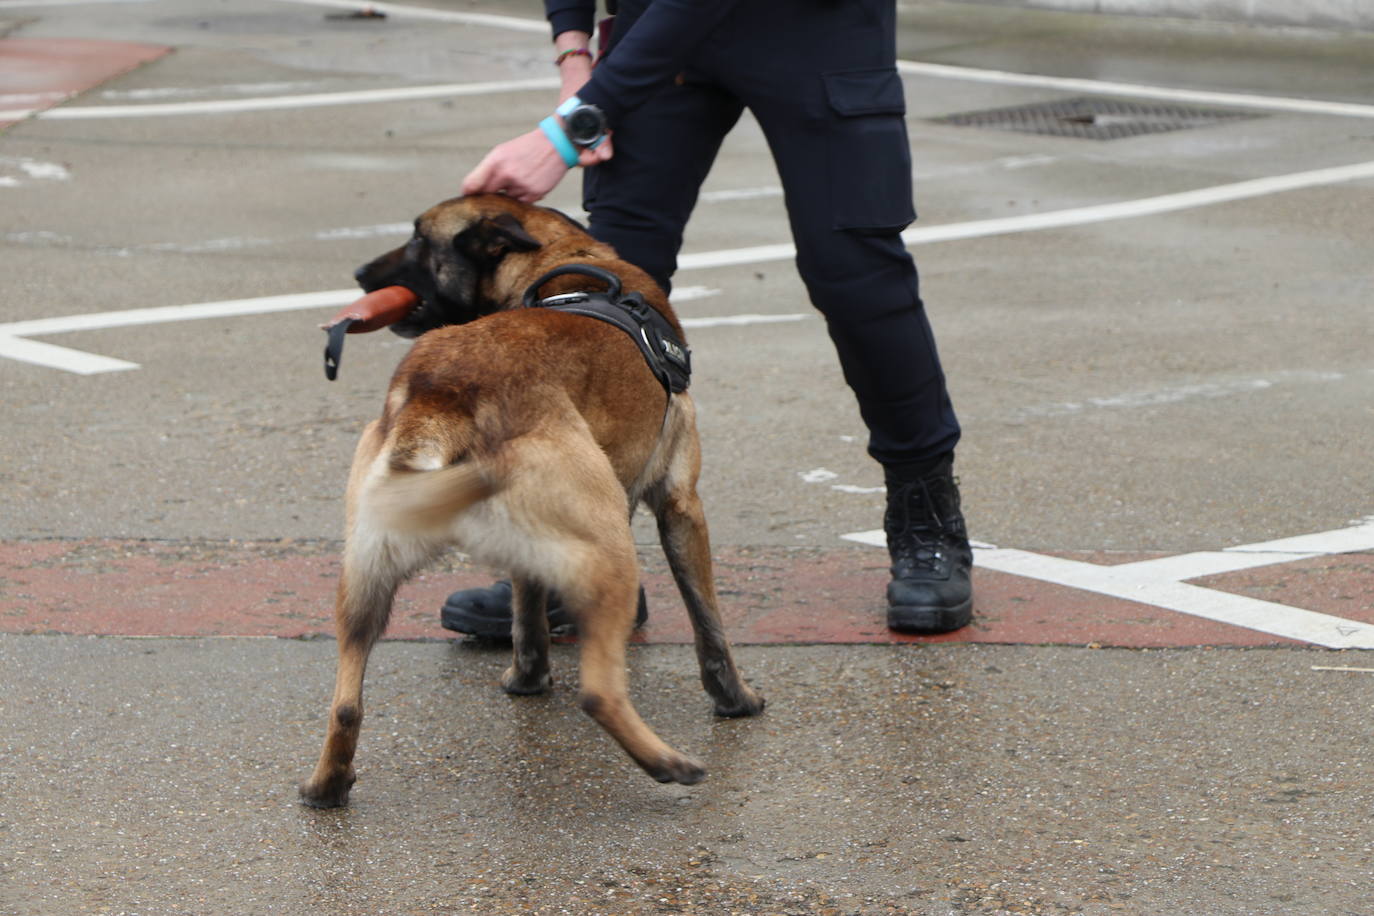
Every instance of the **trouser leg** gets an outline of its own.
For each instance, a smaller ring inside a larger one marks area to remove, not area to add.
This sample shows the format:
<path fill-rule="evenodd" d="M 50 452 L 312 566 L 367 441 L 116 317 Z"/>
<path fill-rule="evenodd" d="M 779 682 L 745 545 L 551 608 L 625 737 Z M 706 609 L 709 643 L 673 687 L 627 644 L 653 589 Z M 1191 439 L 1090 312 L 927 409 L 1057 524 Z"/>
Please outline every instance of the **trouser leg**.
<path fill-rule="evenodd" d="M 829 152 L 810 135 L 795 136 L 783 119 L 780 124 L 762 116 L 763 125 L 782 176 L 792 230 L 797 249 L 797 266 L 814 305 L 824 316 L 846 380 L 856 396 L 862 418 L 870 431 L 869 452 L 886 466 L 930 461 L 954 449 L 961 430 L 950 400 L 934 337 L 920 296 L 917 269 L 900 236 L 900 226 L 881 225 L 842 227 L 837 224 L 833 195 L 845 193 L 845 184 L 866 181 L 863 162 L 855 161 L 851 175 L 828 159 L 845 140 L 832 141 Z M 894 219 L 891 215 L 875 214 L 874 221 Z"/>

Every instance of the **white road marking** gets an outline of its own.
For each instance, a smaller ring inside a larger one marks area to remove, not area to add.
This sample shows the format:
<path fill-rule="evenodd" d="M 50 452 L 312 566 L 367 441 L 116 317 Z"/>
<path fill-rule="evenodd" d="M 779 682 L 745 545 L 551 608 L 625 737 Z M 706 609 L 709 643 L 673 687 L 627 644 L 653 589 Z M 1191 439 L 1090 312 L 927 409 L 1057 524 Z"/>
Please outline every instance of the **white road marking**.
<path fill-rule="evenodd" d="M 1354 165 L 1322 169 L 1253 180 L 1149 198 L 998 219 L 967 222 L 909 230 L 902 235 L 905 244 L 912 245 L 1069 226 L 1169 212 L 1287 191 L 1374 177 L 1374 161 Z M 103 313 L 0 325 L 0 336 L 14 338 L 96 327 L 113 327 L 110 321 L 145 324 L 196 317 L 222 317 L 315 307 L 325 304 L 341 305 L 350 300 L 340 297 L 340 291 L 297 295 L 220 303 Z M 682 255 L 679 259 L 679 271 L 758 263 L 793 258 L 796 250 L 789 243 Z M 697 320 L 696 327 L 802 320 L 806 315 L 746 315 Z M 0 355 L 61 369 L 66 368 L 28 349 L 11 344 Z M 197 310 L 212 310 L 213 314 L 200 314 Z M 141 316 L 135 319 L 113 316 Z"/>
<path fill-rule="evenodd" d="M 742 314 L 704 318 L 685 318 L 680 320 L 684 328 L 699 328 L 722 327 L 777 323 L 787 323 L 811 319 L 813 314 L 801 313 L 777 314 L 758 314 L 746 313 Z M 680 294 L 675 290 L 673 296 L 674 301 L 682 301 Z"/>
<path fill-rule="evenodd" d="M 1008 414 L 1015 419 L 1054 417 L 1079 414 L 1091 409 L 1128 409 L 1186 402 L 1191 400 L 1224 398 L 1270 389 L 1276 385 L 1290 382 L 1305 383 L 1324 383 L 1340 381 L 1346 378 L 1345 373 L 1330 371 L 1280 371 L 1269 376 L 1199 383 L 1124 393 L 1112 396 L 1088 398 L 1078 401 L 1034 405 L 1012 409 Z"/>
<path fill-rule="evenodd" d="M 1374 161 L 1354 165 L 1315 170 L 1154 197 L 1009 218 L 975 221 L 909 230 L 901 237 L 909 245 L 982 237 L 990 235 L 1080 225 L 1106 220 L 1145 216 L 1305 188 L 1374 177 Z M 0 336 L 11 338 L 95 327 L 111 327 L 112 316 L 141 316 L 125 323 L 147 324 L 198 317 L 228 317 L 232 314 L 254 314 L 350 302 L 335 292 L 282 296 L 222 303 L 105 313 L 0 325 Z M 790 243 L 682 255 L 679 259 L 679 271 L 758 263 L 794 258 L 795 250 Z M 802 320 L 807 315 L 746 315 L 697 320 L 696 327 Z M 10 346 L 0 355 L 57 368 L 66 368 L 20 347 Z M 196 309 L 230 309 L 229 313 L 197 314 Z M 27 358 L 15 353 L 31 353 Z"/>
<path fill-rule="evenodd" d="M 0 357 L 58 369 L 81 375 L 87 375 L 140 368 L 138 364 L 36 341 L 0 334 Z"/>
<path fill-rule="evenodd" d="M 26 109 L 0 111 L 0 121 L 22 119 L 29 116 L 45 120 L 78 120 L 220 114 L 404 101 L 528 91 L 558 89 L 559 79 L 546 77 L 527 79 L 445 84 L 254 98 L 135 104 L 131 105 L 67 106 L 37 111 Z"/>
<path fill-rule="evenodd" d="M 216 101 L 115 106 L 73 106 L 44 109 L 27 108 L 0 110 L 0 121 L 37 117 L 45 119 L 80 119 L 226 113 L 382 102 L 559 87 L 557 78 L 470 84 L 455 84 Z M 1374 105 L 1311 99 L 1185 89 L 1090 79 L 1066 78 L 905 60 L 897 62 L 899 71 L 909 75 L 1054 89 L 1097 94 L 1110 94 L 1308 114 L 1366 118 L 1374 117 Z M 486 26 L 546 34 L 549 26 L 542 20 L 420 8 L 387 3 L 364 4 L 350 0 L 278 0 L 344 9 L 360 9 L 367 5 L 396 16 Z M 138 0 L 103 0 L 107 2 L 142 2 Z M 48 0 L 52 2 L 78 2 L 82 0 Z M 13 0 L 0 0 L 1 8 Z M 758 196 L 772 196 L 771 190 Z"/>
<path fill-rule="evenodd" d="M 75 315 L 0 324 L 0 357 L 84 375 L 140 368 L 139 364 L 27 339 L 32 336 L 148 325 L 192 320 L 241 317 L 250 315 L 343 306 L 357 299 L 361 292 L 356 288 L 248 299 Z M 696 328 L 764 323 L 781 320 L 796 320 L 807 316 L 735 316 L 716 318 L 683 319 L 683 327 Z M 680 302 L 712 297 L 719 294 L 719 289 L 702 286 L 686 286 L 674 291 L 674 300 Z"/>
<path fill-rule="evenodd" d="M 0 9 L 45 7 L 83 5 L 93 5 L 123 3 L 138 3 L 149 2 L 149 0 L 0 0 Z"/>
<path fill-rule="evenodd" d="M 186 98 L 226 95 L 259 95 L 265 93 L 282 93 L 288 91 L 298 92 L 302 90 L 324 86 L 327 82 L 320 80 L 309 81 L 246 83 L 212 85 L 189 87 L 155 87 L 127 90 L 101 90 L 99 95 L 106 99 L 139 101 L 151 99 Z M 0 95 L 0 102 L 4 102 L 4 97 Z"/>
<path fill-rule="evenodd" d="M 779 186 L 764 186 L 755 188 L 724 189 L 700 192 L 699 201 L 709 203 L 779 197 L 783 196 L 783 189 Z"/>
<path fill-rule="evenodd" d="M 1058 77 L 922 62 L 901 60 L 896 64 L 900 73 L 928 77 L 1052 89 L 1091 94 L 1110 94 L 1203 104 L 1361 118 L 1374 117 L 1374 105 L 1239 93 L 1183 89 L 1092 79 Z"/>
<path fill-rule="evenodd" d="M 0 156 L 0 187 L 19 187 L 30 181 L 62 181 L 69 180 L 71 176 L 69 170 L 61 164 L 42 161 L 26 157 L 14 157 Z M 11 174 L 2 174 L 8 171 L 17 171 L 22 173 L 22 177 Z"/>
<path fill-rule="evenodd" d="M 1200 552 L 1111 566 L 1062 559 L 1014 549 L 977 545 L 975 564 L 981 567 L 1127 600 L 1331 648 L 1374 648 L 1374 628 L 1366 623 L 1187 584 L 1188 580 L 1239 570 L 1324 556 L 1374 550 L 1374 519 L 1367 519 L 1346 528 L 1209 552 Z M 844 535 L 843 539 L 885 548 L 885 536 L 881 529 Z"/>
<path fill-rule="evenodd" d="M 908 247 L 926 244 L 1040 230 L 1072 227 L 1107 221 L 1153 215 L 1242 200 L 1289 191 L 1374 178 L 1374 161 L 1326 168 L 1244 181 L 1152 197 L 1008 217 L 914 228 L 903 232 L 902 239 Z M 767 245 L 687 254 L 679 257 L 679 270 L 692 270 L 787 260 L 796 256 L 796 248 L 790 244 Z"/>

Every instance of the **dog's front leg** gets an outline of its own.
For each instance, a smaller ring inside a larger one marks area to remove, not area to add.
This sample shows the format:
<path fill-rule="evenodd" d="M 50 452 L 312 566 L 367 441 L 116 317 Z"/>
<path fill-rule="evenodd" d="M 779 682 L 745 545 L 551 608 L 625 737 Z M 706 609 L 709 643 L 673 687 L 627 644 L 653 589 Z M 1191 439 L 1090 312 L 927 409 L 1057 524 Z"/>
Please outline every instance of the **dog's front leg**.
<path fill-rule="evenodd" d="M 548 601 L 548 591 L 543 585 L 516 576 L 512 581 L 513 591 L 512 642 L 513 646 L 512 664 L 504 673 L 501 682 L 505 692 L 516 695 L 542 694 L 551 687 L 551 679 L 549 665 L 549 627 L 546 609 Z"/>

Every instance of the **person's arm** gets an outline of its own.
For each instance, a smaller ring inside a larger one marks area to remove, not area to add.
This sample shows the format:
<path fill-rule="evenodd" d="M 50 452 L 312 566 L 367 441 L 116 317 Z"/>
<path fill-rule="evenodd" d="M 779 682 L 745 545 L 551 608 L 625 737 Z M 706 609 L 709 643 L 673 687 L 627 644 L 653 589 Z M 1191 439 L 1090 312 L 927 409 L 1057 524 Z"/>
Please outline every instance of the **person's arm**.
<path fill-rule="evenodd" d="M 576 93 L 591 77 L 593 58 L 590 48 L 591 38 L 595 31 L 596 0 L 545 0 L 546 16 L 550 24 L 556 55 L 555 62 L 558 68 L 562 84 L 559 99 L 560 103 Z"/>
<path fill-rule="evenodd" d="M 576 93 L 582 101 L 602 108 L 611 129 L 624 114 L 642 104 L 675 79 L 705 39 L 738 0 L 654 0 L 617 44 L 614 52 L 592 71 L 589 58 L 579 55 L 566 56 L 559 65 L 562 82 L 560 101 Z M 556 186 L 568 169 L 549 139 L 538 128 L 494 148 L 463 181 L 463 193 L 502 192 L 527 202 L 537 202 Z M 566 12 L 570 7 L 586 8 L 566 0 L 548 0 L 546 7 L 556 32 L 563 23 L 588 24 Z M 558 52 L 587 45 L 591 34 L 574 27 L 557 33 L 554 42 Z M 581 151 L 579 165 L 591 165 L 611 158 L 613 149 L 609 138 L 595 149 Z"/>
<path fill-rule="evenodd" d="M 606 114 L 608 123 L 613 128 L 626 113 L 646 103 L 684 71 L 703 43 L 739 0 L 654 0 L 615 46 L 614 52 L 598 65 L 587 84 L 577 94 L 582 101 L 596 105 Z"/>

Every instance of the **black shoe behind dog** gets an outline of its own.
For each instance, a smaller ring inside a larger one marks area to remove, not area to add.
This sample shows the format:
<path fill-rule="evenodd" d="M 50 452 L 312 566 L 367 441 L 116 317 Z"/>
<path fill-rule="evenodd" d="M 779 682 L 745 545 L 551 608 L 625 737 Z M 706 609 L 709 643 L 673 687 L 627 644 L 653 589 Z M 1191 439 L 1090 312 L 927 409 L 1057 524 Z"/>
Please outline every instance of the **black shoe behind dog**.
<path fill-rule="evenodd" d="M 971 551 L 961 510 L 957 480 L 952 474 L 952 455 L 922 476 L 905 478 L 891 471 L 887 474 L 888 502 L 884 523 L 892 565 L 892 579 L 887 588 L 889 628 L 903 632 L 937 635 L 966 626 L 972 620 Z"/>
<path fill-rule="evenodd" d="M 501 580 L 490 586 L 461 590 L 450 595 L 441 609 L 441 625 L 447 629 L 485 639 L 510 639 L 512 624 L 512 583 L 508 580 Z M 547 611 L 550 631 L 561 635 L 576 633 L 576 623 L 571 613 L 553 596 Z M 640 587 L 635 627 L 640 628 L 647 620 L 646 592 Z"/>

